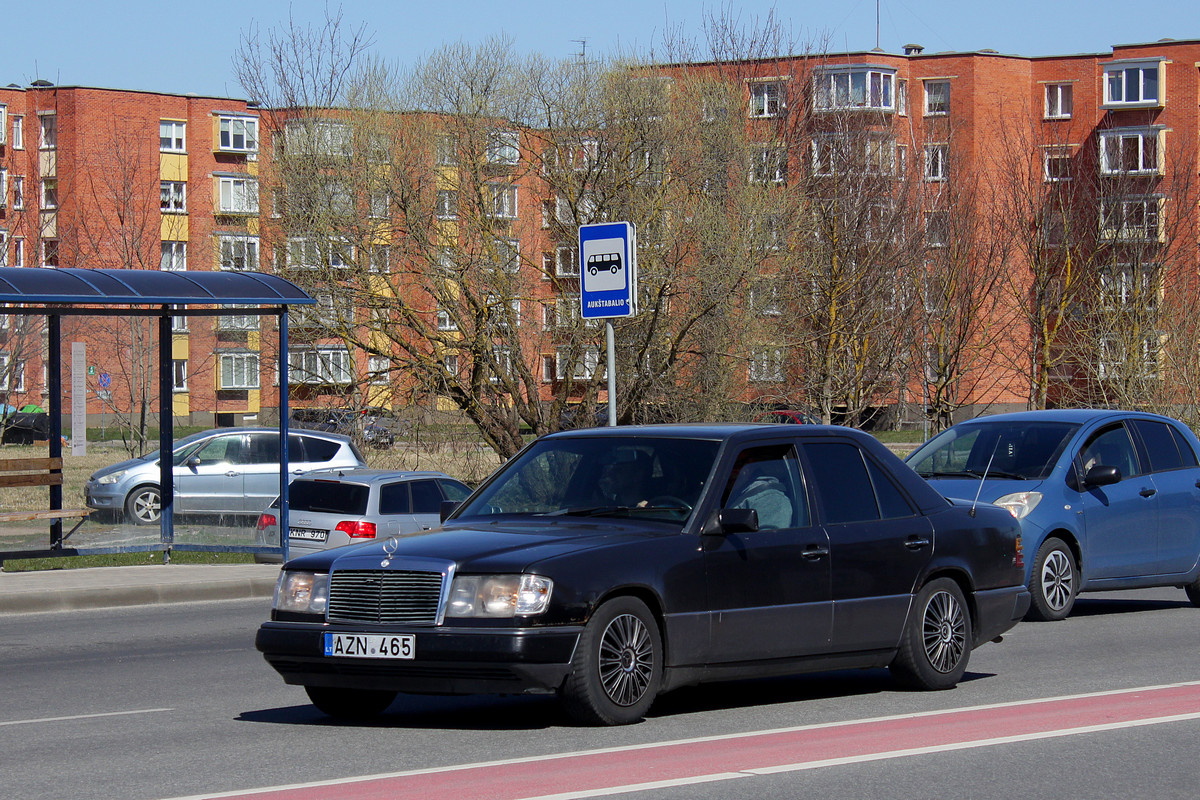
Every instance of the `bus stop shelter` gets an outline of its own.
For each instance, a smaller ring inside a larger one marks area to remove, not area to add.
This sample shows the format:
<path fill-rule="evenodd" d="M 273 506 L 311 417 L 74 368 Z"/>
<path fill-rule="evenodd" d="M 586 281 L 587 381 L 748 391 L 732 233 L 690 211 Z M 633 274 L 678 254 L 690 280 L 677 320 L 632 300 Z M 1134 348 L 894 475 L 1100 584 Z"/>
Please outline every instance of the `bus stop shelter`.
<path fill-rule="evenodd" d="M 293 283 L 276 276 L 252 272 L 217 271 L 202 272 L 119 269 L 77 269 L 0 267 L 0 301 L 4 315 L 45 317 L 46 323 L 47 400 L 49 423 L 49 458 L 62 458 L 62 318 L 72 316 L 157 318 L 157 381 L 160 422 L 159 453 L 170 454 L 173 448 L 172 316 L 277 316 L 279 335 L 280 531 L 287 531 L 288 451 L 288 306 L 313 305 L 316 301 Z M 0 558 L 25 558 L 99 553 L 161 550 L 169 554 L 174 542 L 172 458 L 159 458 L 162 507 L 159 544 L 106 548 L 75 549 L 64 547 L 61 518 L 51 522 L 48 549 L 0 553 Z M 263 552 L 262 547 L 223 545 L 189 545 L 186 549 Z M 49 486 L 49 509 L 62 510 L 62 485 Z M 285 554 L 285 538 L 278 547 L 266 550 Z"/>

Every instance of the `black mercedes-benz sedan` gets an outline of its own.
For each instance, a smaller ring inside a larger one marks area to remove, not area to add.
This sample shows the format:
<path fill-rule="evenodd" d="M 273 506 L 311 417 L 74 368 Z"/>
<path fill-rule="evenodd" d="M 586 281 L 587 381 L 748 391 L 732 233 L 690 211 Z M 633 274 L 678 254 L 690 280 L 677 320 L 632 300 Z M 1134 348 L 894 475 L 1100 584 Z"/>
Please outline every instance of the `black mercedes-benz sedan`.
<path fill-rule="evenodd" d="M 459 505 L 446 508 L 440 529 L 326 551 L 288 561 L 280 574 L 271 617 L 258 631 L 256 646 L 288 683 L 302 685 L 317 708 L 333 716 L 361 717 L 382 712 L 402 693 L 471 694 L 557 693 L 574 718 L 591 724 L 624 724 L 642 719 L 658 694 L 680 686 L 714 680 L 887 665 L 901 684 L 926 689 L 950 689 L 961 679 L 972 649 L 1011 629 L 1029 608 L 1019 522 L 1001 507 L 945 499 L 871 435 L 843 427 L 721 424 L 595 428 L 545 436 L 529 444 Z"/>

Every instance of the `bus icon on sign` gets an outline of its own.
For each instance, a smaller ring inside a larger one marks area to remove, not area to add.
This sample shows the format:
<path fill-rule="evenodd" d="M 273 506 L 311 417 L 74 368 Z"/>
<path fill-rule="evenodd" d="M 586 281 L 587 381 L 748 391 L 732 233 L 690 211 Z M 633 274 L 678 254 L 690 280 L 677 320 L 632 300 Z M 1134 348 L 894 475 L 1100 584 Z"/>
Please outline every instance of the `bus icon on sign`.
<path fill-rule="evenodd" d="M 625 290 L 627 286 L 627 266 L 624 253 L 626 246 L 624 240 L 613 238 L 586 240 L 582 246 L 583 290 L 588 292 Z"/>
<path fill-rule="evenodd" d="M 600 272 L 606 271 L 615 274 L 621 269 L 621 256 L 619 253 L 589 254 L 587 268 L 590 275 L 595 276 Z"/>

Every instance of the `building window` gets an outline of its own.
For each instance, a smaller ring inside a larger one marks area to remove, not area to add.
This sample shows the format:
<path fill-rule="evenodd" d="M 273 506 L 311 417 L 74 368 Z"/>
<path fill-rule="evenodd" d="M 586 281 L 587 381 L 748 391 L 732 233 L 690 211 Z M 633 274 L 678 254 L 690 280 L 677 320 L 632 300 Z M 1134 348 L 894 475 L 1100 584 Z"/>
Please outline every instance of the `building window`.
<path fill-rule="evenodd" d="M 0 267 L 4 267 L 8 266 L 8 252 L 9 236 L 7 231 L 0 230 Z M 1 327 L 8 328 L 8 317 L 5 315 L 0 318 L 3 322 Z"/>
<path fill-rule="evenodd" d="M 437 190 L 435 213 L 436 217 L 440 219 L 456 219 L 458 214 L 458 192 L 455 190 Z"/>
<path fill-rule="evenodd" d="M 519 162 L 519 134 L 515 131 L 497 130 L 489 132 L 486 147 L 486 159 L 489 164 L 513 166 Z"/>
<path fill-rule="evenodd" d="M 787 148 L 779 145 L 753 145 L 750 154 L 751 162 L 749 179 L 751 183 L 764 185 L 783 184 L 787 179 Z"/>
<path fill-rule="evenodd" d="M 24 251 L 24 239 L 19 237 L 12 238 L 12 266 L 19 267 L 25 266 Z"/>
<path fill-rule="evenodd" d="M 171 318 L 171 330 L 175 333 L 187 333 L 189 329 L 188 321 L 189 317 L 182 315 L 173 315 Z M 183 310 L 187 307 L 183 305 L 170 305 L 171 310 Z"/>
<path fill-rule="evenodd" d="M 561 277 L 579 277 L 579 260 L 577 248 L 565 246 L 559 246 L 555 252 L 555 275 Z"/>
<path fill-rule="evenodd" d="M 353 137 L 351 127 L 344 123 L 325 120 L 306 119 L 289 121 L 285 127 L 285 150 L 290 155 L 299 155 L 325 157 L 349 157 L 353 150 Z"/>
<path fill-rule="evenodd" d="M 42 239 L 42 265 L 46 267 L 56 267 L 60 266 L 59 257 L 59 241 L 56 239 Z"/>
<path fill-rule="evenodd" d="M 219 151 L 250 153 L 258 153 L 258 119 L 249 117 L 219 117 Z"/>
<path fill-rule="evenodd" d="M 44 150 L 56 149 L 57 145 L 57 115 L 52 113 L 39 115 L 40 129 L 40 148 Z"/>
<path fill-rule="evenodd" d="M 217 329 L 225 331 L 254 331 L 259 329 L 259 317 L 255 314 L 243 314 L 241 315 L 223 315 L 217 317 Z M 222 304 L 219 308 L 228 310 L 237 309 L 254 309 L 258 306 L 239 304 Z"/>
<path fill-rule="evenodd" d="M 219 265 L 221 269 L 239 271 L 257 271 L 259 267 L 259 242 L 257 236 L 218 234 Z"/>
<path fill-rule="evenodd" d="M 600 360 L 599 349 L 592 347 L 588 347 L 577 353 L 571 348 L 557 348 L 555 362 L 555 377 L 561 380 L 569 373 L 574 380 L 590 380 L 595 377 L 599 367 Z"/>
<path fill-rule="evenodd" d="M 160 152 L 186 152 L 186 141 L 185 137 L 186 123 L 181 121 L 165 120 L 160 120 Z"/>
<path fill-rule="evenodd" d="M 186 183 L 181 181 L 160 181 L 160 209 L 162 213 L 186 213 Z"/>
<path fill-rule="evenodd" d="M 381 244 L 367 245 L 368 259 L 368 268 L 370 272 L 383 273 L 388 273 L 390 270 L 390 246 Z"/>
<path fill-rule="evenodd" d="M 390 383 L 391 359 L 386 356 L 373 355 L 368 357 L 368 363 L 369 383 L 373 385 L 387 385 Z"/>
<path fill-rule="evenodd" d="M 749 89 L 750 93 L 749 116 L 753 118 L 772 118 L 782 116 L 786 111 L 786 87 L 782 81 L 757 81 L 751 83 Z"/>
<path fill-rule="evenodd" d="M 946 115 L 950 113 L 950 81 L 924 81 L 925 95 L 925 115 L 929 116 Z"/>
<path fill-rule="evenodd" d="M 1162 170 L 1160 160 L 1160 137 L 1163 131 L 1154 129 L 1146 130 L 1109 130 L 1099 132 L 1100 145 L 1101 175 L 1148 175 L 1161 174 Z"/>
<path fill-rule="evenodd" d="M 456 136 L 448 134 L 436 136 L 435 145 L 435 164 L 442 166 L 455 166 L 459 163 L 458 156 L 458 141 Z"/>
<path fill-rule="evenodd" d="M 1100 337 L 1099 346 L 1097 350 L 1097 373 L 1099 378 L 1128 379 L 1151 379 L 1157 377 L 1159 358 L 1161 347 L 1159 334 L 1152 334 L 1140 337 L 1138 341 L 1128 342 L 1115 334 L 1108 334 Z"/>
<path fill-rule="evenodd" d="M 447 354 L 442 357 L 442 367 L 444 372 L 451 377 L 457 377 L 459 373 L 459 358 L 457 354 Z"/>
<path fill-rule="evenodd" d="M 752 350 L 750 355 L 749 372 L 749 380 L 755 382 L 782 382 L 784 378 L 784 349 L 779 347 L 759 347 Z"/>
<path fill-rule="evenodd" d="M 24 143 L 23 138 L 24 128 L 23 123 L 24 117 L 19 115 L 11 116 L 12 122 L 12 145 L 13 149 L 18 150 L 24 149 Z"/>
<path fill-rule="evenodd" d="M 1152 107 L 1162 105 L 1160 73 L 1161 61 L 1132 64 L 1125 62 L 1104 65 L 1104 107 Z"/>
<path fill-rule="evenodd" d="M 445 332 L 458 331 L 458 326 L 456 320 L 452 318 L 449 312 L 445 309 L 439 308 L 436 313 L 436 326 L 438 331 Z"/>
<path fill-rule="evenodd" d="M 13 210 L 21 210 L 25 208 L 24 189 L 24 184 L 25 180 L 24 176 L 13 176 L 12 183 Z"/>
<path fill-rule="evenodd" d="M 246 390 L 259 388 L 260 383 L 259 374 L 259 354 L 250 352 L 241 352 L 237 353 L 223 353 L 219 354 L 220 378 L 219 390 Z"/>
<path fill-rule="evenodd" d="M 944 144 L 925 145 L 924 153 L 925 157 L 924 164 L 924 180 L 929 181 L 946 181 L 948 174 L 948 145 Z"/>
<path fill-rule="evenodd" d="M 256 180 L 247 178 L 219 177 L 218 182 L 219 213 L 238 214 L 258 214 L 258 184 Z"/>
<path fill-rule="evenodd" d="M 493 362 L 491 366 L 494 373 L 490 376 L 489 380 L 493 382 L 497 382 L 504 378 L 512 378 L 512 365 L 513 353 L 512 348 L 498 345 L 492 348 L 492 354 Z"/>
<path fill-rule="evenodd" d="M 779 296 L 779 286 L 773 281 L 766 281 L 760 280 L 752 283 L 749 292 L 749 302 L 752 313 L 762 316 L 775 317 L 780 316 L 781 310 Z"/>
<path fill-rule="evenodd" d="M 368 194 L 368 213 L 370 218 L 377 219 L 386 219 L 389 217 L 391 205 L 391 196 L 389 192 L 385 191 L 375 191 Z"/>
<path fill-rule="evenodd" d="M 1130 241 L 1161 242 L 1163 238 L 1162 223 L 1162 209 L 1163 197 L 1138 197 L 1107 199 L 1101 201 L 1100 225 L 1102 238 L 1111 240 Z"/>
<path fill-rule="evenodd" d="M 176 359 L 172 361 L 172 388 L 175 393 L 184 393 L 188 391 L 187 378 L 187 361 L 184 359 Z"/>
<path fill-rule="evenodd" d="M 7 206 L 8 190 L 8 170 L 0 167 L 0 208 Z"/>
<path fill-rule="evenodd" d="M 161 250 L 160 269 L 164 271 L 183 271 L 187 269 L 186 249 L 187 243 L 183 241 L 161 241 Z"/>
<path fill-rule="evenodd" d="M 943 247 L 949 244 L 950 227 L 949 222 L 949 213 L 944 210 L 934 210 L 925 212 L 926 243 L 932 247 Z"/>
<path fill-rule="evenodd" d="M 1066 119 L 1071 117 L 1073 112 L 1073 86 L 1069 82 L 1059 84 L 1046 84 L 1045 89 L 1045 117 L 1051 119 Z"/>
<path fill-rule="evenodd" d="M 1072 151 L 1070 147 L 1062 146 L 1054 146 L 1043 149 L 1044 179 L 1048 182 L 1058 182 L 1071 180 Z"/>
<path fill-rule="evenodd" d="M 291 351 L 288 356 L 289 370 L 289 378 L 292 382 L 310 385 L 349 385 L 353 379 L 353 366 L 349 351 L 343 347 L 323 347 Z"/>
<path fill-rule="evenodd" d="M 26 392 L 24 365 L 21 361 L 14 361 L 9 353 L 0 353 L 0 390 L 7 392 Z"/>
<path fill-rule="evenodd" d="M 903 116 L 908 114 L 908 80 L 897 80 L 896 99 L 896 107 L 897 113 Z"/>
<path fill-rule="evenodd" d="M 58 208 L 58 183 L 57 179 L 44 179 L 41 184 L 42 189 L 41 204 L 42 210 L 53 210 Z"/>
<path fill-rule="evenodd" d="M 818 111 L 829 110 L 866 109 L 870 110 L 891 111 L 895 108 L 893 89 L 895 72 L 866 69 L 857 70 L 822 72 L 815 77 L 815 106 Z"/>
<path fill-rule="evenodd" d="M 896 148 L 894 140 L 889 136 L 868 136 L 864 143 L 865 149 L 865 170 L 867 174 L 884 175 L 892 175 L 895 170 L 895 156 Z"/>
<path fill-rule="evenodd" d="M 1113 310 L 1125 308 L 1152 309 L 1157 305 L 1160 285 L 1160 267 L 1154 264 L 1121 264 L 1100 271 L 1099 278 L 1099 294 L 1102 307 L 1108 310 Z"/>
<path fill-rule="evenodd" d="M 487 213 L 492 217 L 506 219 L 516 219 L 518 215 L 518 198 L 517 187 L 513 185 L 488 184 L 486 188 L 486 200 L 488 204 Z"/>
<path fill-rule="evenodd" d="M 511 273 L 518 273 L 520 266 L 520 253 L 518 239 L 492 239 L 492 245 L 493 253 L 492 268 Z"/>

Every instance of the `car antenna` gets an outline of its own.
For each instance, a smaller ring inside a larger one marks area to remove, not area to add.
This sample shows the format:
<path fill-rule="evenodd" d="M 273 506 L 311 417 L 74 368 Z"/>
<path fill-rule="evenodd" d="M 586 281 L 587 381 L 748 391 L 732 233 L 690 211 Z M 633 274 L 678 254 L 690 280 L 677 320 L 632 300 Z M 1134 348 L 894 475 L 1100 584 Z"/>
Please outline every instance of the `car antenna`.
<path fill-rule="evenodd" d="M 984 471 L 980 478 L 980 482 L 976 494 L 969 512 L 969 516 L 973 519 L 976 515 L 976 507 L 984 484 L 1000 442 L 1001 437 L 998 436 L 995 446 L 990 456 Z"/>

